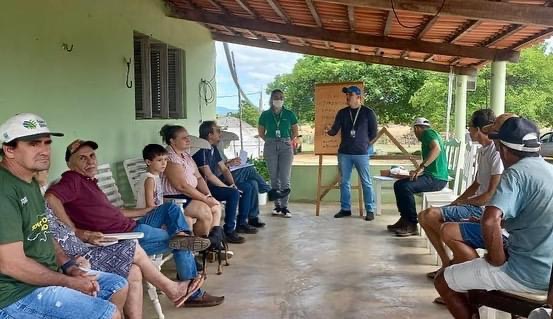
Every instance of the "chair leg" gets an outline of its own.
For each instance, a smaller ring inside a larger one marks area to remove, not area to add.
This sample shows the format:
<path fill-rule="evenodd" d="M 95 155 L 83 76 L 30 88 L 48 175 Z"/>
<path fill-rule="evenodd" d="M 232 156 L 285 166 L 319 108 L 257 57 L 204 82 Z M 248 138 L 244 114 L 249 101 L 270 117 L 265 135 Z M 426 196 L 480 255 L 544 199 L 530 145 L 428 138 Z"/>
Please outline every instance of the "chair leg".
<path fill-rule="evenodd" d="M 377 216 L 382 214 L 382 189 L 381 182 L 377 181 L 376 180 L 374 184 L 375 188 L 376 206 L 376 214 Z"/>
<path fill-rule="evenodd" d="M 149 296 L 151 301 L 152 301 L 154 308 L 159 319 L 164 319 L 165 317 L 163 313 L 156 287 L 151 284 L 152 283 L 147 282 L 148 289 L 147 290 Z"/>

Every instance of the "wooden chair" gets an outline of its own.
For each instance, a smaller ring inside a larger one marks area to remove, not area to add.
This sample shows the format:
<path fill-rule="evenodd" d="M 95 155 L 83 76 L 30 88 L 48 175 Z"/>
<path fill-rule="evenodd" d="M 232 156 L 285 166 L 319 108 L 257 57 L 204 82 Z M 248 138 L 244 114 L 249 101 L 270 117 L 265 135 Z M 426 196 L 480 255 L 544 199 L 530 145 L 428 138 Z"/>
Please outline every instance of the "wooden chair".
<path fill-rule="evenodd" d="M 115 206 L 121 208 L 125 206 L 115 181 L 109 164 L 98 165 L 98 174 L 95 176 L 98 181 L 98 185 L 100 188 L 106 195 L 111 203 Z M 159 299 L 156 287 L 147 281 L 147 291 L 159 319 L 163 319 L 165 318 Z M 157 254 L 149 256 L 154 265 L 160 270 L 164 263 L 172 258 L 172 253 L 164 257 L 163 254 Z"/>
<path fill-rule="evenodd" d="M 550 309 L 553 304 L 553 267 L 550 278 L 548 293 L 542 295 L 501 291 L 470 290 L 468 293 L 470 302 L 474 307 L 475 313 L 480 307 L 484 306 L 509 313 L 514 317 L 515 316 L 528 317 L 531 311 L 545 305 Z"/>

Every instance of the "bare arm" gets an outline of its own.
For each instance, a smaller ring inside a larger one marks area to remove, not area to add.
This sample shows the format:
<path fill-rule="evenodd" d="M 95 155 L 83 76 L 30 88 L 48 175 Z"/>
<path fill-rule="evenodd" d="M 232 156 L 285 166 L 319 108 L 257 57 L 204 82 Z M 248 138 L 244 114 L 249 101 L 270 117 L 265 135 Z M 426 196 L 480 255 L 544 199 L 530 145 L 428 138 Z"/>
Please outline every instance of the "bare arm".
<path fill-rule="evenodd" d="M 155 192 L 155 182 L 154 178 L 150 177 L 149 177 L 145 179 L 144 183 L 144 187 L 145 199 L 146 207 L 152 208 L 156 207 L 155 202 L 154 194 Z"/>
<path fill-rule="evenodd" d="M 453 202 L 450 204 L 455 205 L 465 204 L 467 199 L 475 194 L 479 186 L 479 185 L 476 180 Z"/>
<path fill-rule="evenodd" d="M 292 130 L 292 134 L 291 139 L 294 140 L 298 137 L 299 133 L 298 135 L 298 126 L 299 125 L 295 124 L 291 126 Z"/>
<path fill-rule="evenodd" d="M 165 174 L 168 179 L 170 184 L 176 189 L 183 194 L 193 199 L 204 201 L 206 196 L 202 192 L 188 184 L 185 179 L 184 176 L 185 173 L 183 168 L 179 165 L 169 162 L 166 167 Z M 209 192 L 205 193 L 208 194 Z"/>
<path fill-rule="evenodd" d="M 501 177 L 501 175 L 491 175 L 489 183 L 488 188 L 486 192 L 480 195 L 466 200 L 465 203 L 468 204 L 476 206 L 483 206 L 487 204 L 491 199 L 495 192 L 497 187 L 499 184 Z"/>
<path fill-rule="evenodd" d="M 266 131 L 264 126 L 260 125 L 258 125 L 258 133 L 259 137 L 265 141 Z"/>
<path fill-rule="evenodd" d="M 216 186 L 223 187 L 227 187 L 227 185 L 221 181 L 218 177 L 213 174 L 209 166 L 205 165 L 198 168 L 199 170 L 206 179 L 212 184 Z"/>
<path fill-rule="evenodd" d="M 234 185 L 235 183 L 234 179 L 231 172 L 225 164 L 221 161 L 218 165 L 228 185 Z"/>
<path fill-rule="evenodd" d="M 151 207 L 148 207 L 144 208 L 121 208 L 120 210 L 123 215 L 129 218 L 133 218 L 142 217 L 152 210 L 152 208 Z"/>
<path fill-rule="evenodd" d="M 427 158 L 423 160 L 422 165 L 426 166 L 427 167 L 437 159 L 440 153 L 441 149 L 440 145 L 434 140 L 429 145 L 430 150 L 428 155 Z"/>
<path fill-rule="evenodd" d="M 54 271 L 38 263 L 34 260 L 27 257 L 24 252 L 23 243 L 20 241 L 7 244 L 0 244 L 0 273 L 13 278 L 17 280 L 31 285 L 42 286 L 58 286 L 69 287 L 69 277 Z M 62 260 L 57 257 L 57 261 Z"/>
<path fill-rule="evenodd" d="M 485 257 L 488 263 L 494 266 L 501 266 L 506 262 L 506 258 L 503 245 L 501 226 L 502 213 L 501 210 L 493 206 L 487 206 L 482 217 L 481 224 L 485 247 L 488 251 Z"/>

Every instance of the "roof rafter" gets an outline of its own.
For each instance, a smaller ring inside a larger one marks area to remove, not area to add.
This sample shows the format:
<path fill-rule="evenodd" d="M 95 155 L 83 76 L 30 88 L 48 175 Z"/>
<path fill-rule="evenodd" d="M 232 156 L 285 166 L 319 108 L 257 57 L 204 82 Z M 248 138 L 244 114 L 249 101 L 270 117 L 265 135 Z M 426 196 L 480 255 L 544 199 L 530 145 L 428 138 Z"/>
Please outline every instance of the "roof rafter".
<path fill-rule="evenodd" d="M 279 4 L 277 1 L 270 0 L 266 0 L 267 2 L 275 12 L 284 22 L 288 24 L 290 23 L 290 19 L 285 13 L 283 9 Z"/>
<path fill-rule="evenodd" d="M 376 56 L 371 56 L 362 54 L 331 50 L 300 46 L 295 45 L 274 43 L 265 41 L 247 39 L 240 37 L 235 37 L 216 33 L 212 35 L 215 40 L 264 48 L 313 55 L 358 61 L 369 63 L 390 65 L 404 67 L 420 69 L 446 73 L 450 71 L 450 66 L 441 64 L 429 63 L 407 60 L 402 60 L 387 58 Z M 454 67 L 454 73 L 461 74 L 471 75 L 477 72 L 476 68 Z"/>
<path fill-rule="evenodd" d="M 464 24 L 458 31 L 445 41 L 447 43 L 453 43 L 461 38 L 468 33 L 481 24 L 481 22 L 477 20 L 470 20 L 470 21 Z M 435 55 L 436 54 L 429 54 L 424 58 L 424 62 L 426 62 L 433 59 Z"/>
<path fill-rule="evenodd" d="M 482 0 L 446 0 L 439 15 L 444 15 L 463 17 L 469 19 L 482 19 L 498 21 L 502 21 L 514 24 L 531 24 L 547 26 L 553 26 L 553 8 L 549 7 L 532 5 Z M 399 11 L 407 11 L 425 14 L 435 15 L 443 4 L 443 0 L 394 0 L 394 8 Z M 390 0 L 317 0 L 322 2 L 335 3 L 343 5 L 351 5 L 361 7 L 368 7 L 388 10 L 392 9 L 392 4 Z"/>
<path fill-rule="evenodd" d="M 390 34 L 393 20 L 394 19 L 394 15 L 392 11 L 390 10 L 389 10 L 387 15 L 385 25 L 382 33 L 384 37 L 386 37 Z"/>
<path fill-rule="evenodd" d="M 355 31 L 355 10 L 353 6 L 347 6 L 347 13 L 348 17 L 349 27 L 351 31 Z"/>
<path fill-rule="evenodd" d="M 242 0 L 234 0 L 237 4 L 251 16 L 254 18 L 257 18 L 257 15 L 253 9 L 254 8 L 252 8 Z"/>
<path fill-rule="evenodd" d="M 316 25 L 320 28 L 324 27 L 323 26 L 320 16 L 317 10 L 313 1 L 314 0 L 306 0 L 306 3 L 314 20 L 315 20 Z"/>
<path fill-rule="evenodd" d="M 439 43 L 417 40 L 410 40 L 375 36 L 347 31 L 324 30 L 324 33 L 318 28 L 281 24 L 262 20 L 248 19 L 209 13 L 202 13 L 198 11 L 189 11 L 183 12 L 175 9 L 172 14 L 176 17 L 193 21 L 217 25 L 221 25 L 260 31 L 265 32 L 316 40 L 385 48 L 451 56 L 457 56 L 488 60 L 505 60 L 513 62 L 518 61 L 520 53 L 515 51 L 463 46 L 453 44 Z"/>

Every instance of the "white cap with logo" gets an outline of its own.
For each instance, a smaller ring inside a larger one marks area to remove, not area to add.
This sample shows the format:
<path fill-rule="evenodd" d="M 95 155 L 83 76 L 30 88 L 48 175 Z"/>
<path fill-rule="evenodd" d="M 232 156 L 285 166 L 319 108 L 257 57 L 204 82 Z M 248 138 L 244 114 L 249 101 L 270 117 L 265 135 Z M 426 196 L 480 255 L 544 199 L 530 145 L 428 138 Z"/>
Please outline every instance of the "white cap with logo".
<path fill-rule="evenodd" d="M 416 118 L 413 124 L 413 126 L 425 126 L 430 127 L 431 125 L 429 120 L 423 117 L 418 117 L 420 118 Z"/>
<path fill-rule="evenodd" d="M 37 115 L 30 113 L 20 113 L 9 119 L 0 126 L 0 143 L 3 144 L 8 143 L 18 138 L 31 137 L 41 135 L 63 136 L 63 133 L 51 132 L 48 127 L 46 121 Z"/>

